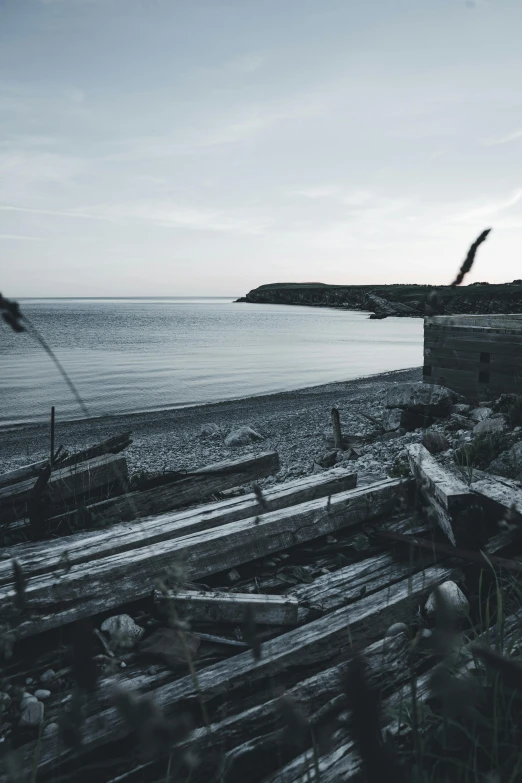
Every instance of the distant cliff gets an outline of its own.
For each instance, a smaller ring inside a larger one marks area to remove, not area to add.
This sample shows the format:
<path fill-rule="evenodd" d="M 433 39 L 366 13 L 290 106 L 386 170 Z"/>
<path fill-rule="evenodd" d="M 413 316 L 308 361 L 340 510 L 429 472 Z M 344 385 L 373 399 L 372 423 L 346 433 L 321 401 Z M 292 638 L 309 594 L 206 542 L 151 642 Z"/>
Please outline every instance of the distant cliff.
<path fill-rule="evenodd" d="M 478 283 L 454 288 L 447 286 L 435 287 L 424 285 L 338 286 L 319 283 L 279 283 L 263 285 L 251 291 L 237 302 L 281 304 L 338 308 L 369 311 L 379 318 L 389 315 L 412 316 L 419 317 L 427 313 L 427 298 L 434 290 L 437 295 L 437 312 L 444 314 L 522 313 L 522 280 L 516 280 L 511 283 L 501 284 Z"/>

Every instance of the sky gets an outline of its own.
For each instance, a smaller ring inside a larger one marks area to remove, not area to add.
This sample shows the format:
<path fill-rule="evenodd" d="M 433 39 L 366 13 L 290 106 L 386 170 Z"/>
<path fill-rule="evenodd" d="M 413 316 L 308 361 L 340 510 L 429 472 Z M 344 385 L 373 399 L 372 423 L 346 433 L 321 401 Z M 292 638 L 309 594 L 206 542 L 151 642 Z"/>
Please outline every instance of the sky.
<path fill-rule="evenodd" d="M 522 277 L 522 0 L 0 0 L 0 291 L 6 296 L 239 296 L 262 283 L 319 281 L 333 284 L 450 283 L 472 242 L 484 228 L 494 228 L 479 254 L 469 281 L 503 282 Z"/>

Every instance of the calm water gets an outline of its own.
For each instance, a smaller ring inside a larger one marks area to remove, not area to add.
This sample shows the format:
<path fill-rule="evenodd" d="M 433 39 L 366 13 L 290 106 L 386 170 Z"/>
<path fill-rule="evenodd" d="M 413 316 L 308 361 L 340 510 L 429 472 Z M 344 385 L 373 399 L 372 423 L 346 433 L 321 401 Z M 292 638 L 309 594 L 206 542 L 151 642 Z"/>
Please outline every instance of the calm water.
<path fill-rule="evenodd" d="M 233 303 L 232 298 L 168 298 L 164 299 L 92 299 L 20 300 L 22 312 L 26 313 L 54 349 L 93 415 L 155 410 L 285 390 L 422 365 L 422 319 L 393 318 L 369 321 L 367 313 L 303 307 Z M 16 335 L 0 322 L 0 425 L 47 419 L 53 403 L 61 420 L 82 417 L 77 405 L 47 355 L 25 333 Z"/>

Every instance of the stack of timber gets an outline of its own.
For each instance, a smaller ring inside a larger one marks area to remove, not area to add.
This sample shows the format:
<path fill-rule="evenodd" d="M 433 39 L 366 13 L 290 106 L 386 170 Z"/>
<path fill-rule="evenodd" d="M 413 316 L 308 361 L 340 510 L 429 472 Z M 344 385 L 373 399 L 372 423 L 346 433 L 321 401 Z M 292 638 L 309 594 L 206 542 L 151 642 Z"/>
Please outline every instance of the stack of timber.
<path fill-rule="evenodd" d="M 190 472 L 165 474 L 147 482 L 141 491 L 130 491 L 127 460 L 119 453 L 131 443 L 129 432 L 99 444 L 52 462 L 40 462 L 0 475 L 0 531 L 6 527 L 25 528 L 31 538 L 40 538 L 46 535 L 64 534 L 80 528 L 90 528 L 106 526 L 115 522 L 135 520 L 203 501 L 229 489 L 246 485 L 277 472 L 280 466 L 277 452 L 267 452 L 251 457 L 209 465 Z"/>
<path fill-rule="evenodd" d="M 498 508 L 510 500 L 510 486 L 492 489 L 493 480 L 480 479 L 453 504 L 450 478 L 412 447 L 413 479 L 391 478 L 357 488 L 355 474 L 340 468 L 250 494 L 68 536 L 12 546 L 0 562 L 0 606 L 5 662 L 1 687 L 7 695 L 2 732 L 7 747 L 1 783 L 17 775 L 39 781 L 99 781 L 103 783 L 159 781 L 256 781 L 355 780 L 362 770 L 349 725 L 350 695 L 346 685 L 353 652 L 361 653 L 367 661 L 369 678 L 388 706 L 395 708 L 410 695 L 414 678 L 419 703 L 430 697 L 430 676 L 439 659 L 437 650 L 423 642 L 433 621 L 425 606 L 428 598 L 441 583 L 455 582 L 470 599 L 470 575 L 496 568 L 506 547 L 513 553 L 513 537 L 490 525 L 482 548 L 471 553 L 448 544 L 436 521 L 440 521 L 447 537 L 457 516 L 488 493 Z M 443 513 L 434 519 L 413 509 L 416 485 L 427 503 L 433 497 Z M 464 622 L 472 630 L 483 610 L 471 603 Z M 199 474 L 207 492 L 209 481 L 229 474 L 221 468 Z M 504 639 L 521 630 L 517 617 L 506 618 Z M 31 727 L 23 712 L 36 701 L 43 706 L 31 708 L 38 719 Z M 397 718 L 389 719 L 388 728 L 397 733 Z M 512 568 L 522 570 L 522 562 L 511 559 Z M 402 622 L 398 634 L 387 631 Z M 464 677 L 470 658 L 460 666 Z"/>
<path fill-rule="evenodd" d="M 424 321 L 424 359 L 423 382 L 446 386 L 473 399 L 487 400 L 504 393 L 522 393 L 522 314 L 507 315 L 461 316 L 442 316 L 426 317 Z"/>

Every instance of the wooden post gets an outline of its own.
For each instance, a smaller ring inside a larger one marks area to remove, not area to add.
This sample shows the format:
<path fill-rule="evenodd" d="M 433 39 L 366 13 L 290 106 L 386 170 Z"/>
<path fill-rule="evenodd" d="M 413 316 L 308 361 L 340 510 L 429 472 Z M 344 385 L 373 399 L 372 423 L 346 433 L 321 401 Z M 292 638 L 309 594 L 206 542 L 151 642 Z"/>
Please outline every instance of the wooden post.
<path fill-rule="evenodd" d="M 340 417 L 339 410 L 336 408 L 332 408 L 331 415 L 333 430 L 334 448 L 344 450 L 343 448 L 341 428 Z"/>
<path fill-rule="evenodd" d="M 52 468 L 54 462 L 55 446 L 55 408 L 56 407 L 52 406 L 51 411 L 51 431 L 50 454 L 50 464 Z"/>

